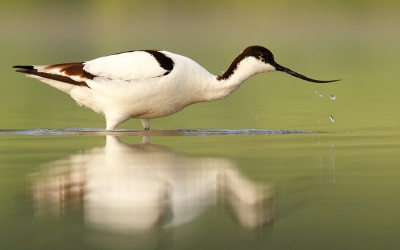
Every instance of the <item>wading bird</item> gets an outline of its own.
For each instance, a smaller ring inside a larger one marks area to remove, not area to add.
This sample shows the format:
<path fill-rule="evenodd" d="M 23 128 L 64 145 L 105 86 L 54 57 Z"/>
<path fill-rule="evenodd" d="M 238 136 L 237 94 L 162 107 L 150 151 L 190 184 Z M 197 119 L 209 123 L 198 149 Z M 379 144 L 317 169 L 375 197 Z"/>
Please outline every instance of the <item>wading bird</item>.
<path fill-rule="evenodd" d="M 213 101 L 225 98 L 237 89 L 242 83 L 255 74 L 276 71 L 280 71 L 310 82 L 321 83 L 333 82 L 338 80 L 321 81 L 312 79 L 284 67 L 275 62 L 273 54 L 268 49 L 261 46 L 249 46 L 235 58 L 227 70 L 220 77 L 210 73 L 192 59 L 166 51 L 148 50 L 129 51 L 98 58 L 90 61 L 49 65 L 14 66 L 17 72 L 25 73 L 29 77 L 35 78 L 70 95 L 79 105 L 83 105 L 105 116 L 107 130 L 112 130 L 125 121 L 131 118 L 136 118 L 140 120 L 145 130 L 150 130 L 150 120 L 171 115 L 194 103 Z"/>

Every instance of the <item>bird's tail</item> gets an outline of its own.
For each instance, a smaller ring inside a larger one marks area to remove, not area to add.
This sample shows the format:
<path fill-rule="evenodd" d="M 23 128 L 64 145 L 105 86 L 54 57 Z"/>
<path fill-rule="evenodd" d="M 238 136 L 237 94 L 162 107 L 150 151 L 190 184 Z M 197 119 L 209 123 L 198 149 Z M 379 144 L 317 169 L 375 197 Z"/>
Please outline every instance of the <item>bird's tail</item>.
<path fill-rule="evenodd" d="M 13 67 L 13 68 L 17 68 L 16 72 L 24 73 L 29 74 L 31 74 L 38 71 L 34 69 L 34 66 L 30 65 L 16 65 L 14 66 Z"/>
<path fill-rule="evenodd" d="M 17 69 L 16 72 L 28 74 L 26 75 L 36 78 L 40 80 L 53 80 L 79 86 L 89 87 L 86 82 L 86 81 L 94 78 L 94 76 L 87 72 L 83 70 L 83 62 L 77 63 L 71 63 L 51 65 L 42 66 L 26 65 L 17 65 L 12 67 Z"/>

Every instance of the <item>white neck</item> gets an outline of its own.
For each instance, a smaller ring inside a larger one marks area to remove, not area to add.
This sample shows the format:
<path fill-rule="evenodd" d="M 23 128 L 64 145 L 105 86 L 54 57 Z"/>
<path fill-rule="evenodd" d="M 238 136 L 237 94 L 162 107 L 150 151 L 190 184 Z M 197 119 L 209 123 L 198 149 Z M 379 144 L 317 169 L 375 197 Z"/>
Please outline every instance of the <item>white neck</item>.
<path fill-rule="evenodd" d="M 246 57 L 238 63 L 233 63 L 225 74 L 221 76 L 215 76 L 214 80 L 210 82 L 204 83 L 209 86 L 207 86 L 207 101 L 210 101 L 222 99 L 228 96 L 233 92 L 239 88 L 242 83 L 252 76 L 259 73 L 270 72 L 275 71 L 274 67 L 268 64 L 263 63 L 253 57 Z"/>

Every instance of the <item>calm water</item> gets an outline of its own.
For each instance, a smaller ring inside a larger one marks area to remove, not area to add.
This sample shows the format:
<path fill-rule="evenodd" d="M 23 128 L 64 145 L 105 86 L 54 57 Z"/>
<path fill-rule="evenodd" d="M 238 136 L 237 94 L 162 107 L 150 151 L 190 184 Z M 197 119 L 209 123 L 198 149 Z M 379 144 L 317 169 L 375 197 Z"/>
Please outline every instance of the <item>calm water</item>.
<path fill-rule="evenodd" d="M 399 157 L 400 133 L 302 133 L 292 134 L 241 131 L 224 131 L 226 135 L 210 135 L 210 131 L 195 131 L 189 137 L 174 131 L 165 131 L 156 136 L 124 135 L 94 135 L 73 131 L 39 131 L 2 131 L 0 138 L 1 172 L 1 192 L 0 215 L 2 227 L 1 240 L 3 249 L 263 249 L 396 249 L 400 244 L 398 236 L 400 216 L 397 210 L 400 204 Z"/>
<path fill-rule="evenodd" d="M 375 249 L 399 249 L 400 212 L 400 123 L 399 106 L 400 5 L 398 1 L 307 1 L 238 1 L 226 3 L 222 1 L 77 1 L 65 5 L 58 1 L 1 1 L 0 7 L 0 52 L 0 249 Z M 142 49 L 164 49 L 192 58 L 214 74 L 220 74 L 245 47 L 255 44 L 263 45 L 273 52 L 278 63 L 314 79 L 344 79 L 332 84 L 312 84 L 281 73 L 270 73 L 253 77 L 225 100 L 193 105 L 172 116 L 151 121 L 153 131 L 143 132 L 139 121 L 129 121 L 118 126 L 121 130 L 108 134 L 95 128 L 105 128 L 104 118 L 87 109 L 77 106 L 70 97 L 44 84 L 13 72 L 12 65 L 46 64 L 82 61 L 122 51 Z"/>

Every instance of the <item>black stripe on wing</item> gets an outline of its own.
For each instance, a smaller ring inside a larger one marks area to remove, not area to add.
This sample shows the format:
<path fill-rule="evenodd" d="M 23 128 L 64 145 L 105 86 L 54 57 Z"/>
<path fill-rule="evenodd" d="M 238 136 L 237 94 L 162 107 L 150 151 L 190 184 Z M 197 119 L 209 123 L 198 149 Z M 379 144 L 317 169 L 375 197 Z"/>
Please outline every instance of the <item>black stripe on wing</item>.
<path fill-rule="evenodd" d="M 156 59 L 160 66 L 161 67 L 166 70 L 168 71 L 163 74 L 163 75 L 167 75 L 173 70 L 174 64 L 173 60 L 169 57 L 167 56 L 163 53 L 159 51 L 155 50 L 143 50 L 146 52 L 150 54 Z"/>

